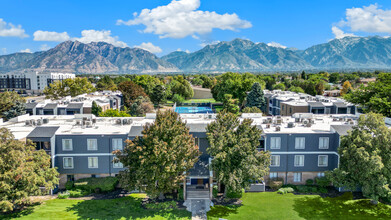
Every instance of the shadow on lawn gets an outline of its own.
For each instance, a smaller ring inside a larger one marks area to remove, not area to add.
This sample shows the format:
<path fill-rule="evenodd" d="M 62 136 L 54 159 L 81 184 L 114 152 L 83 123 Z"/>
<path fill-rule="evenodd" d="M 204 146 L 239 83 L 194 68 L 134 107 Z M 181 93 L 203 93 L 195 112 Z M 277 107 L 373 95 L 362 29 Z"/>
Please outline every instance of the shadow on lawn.
<path fill-rule="evenodd" d="M 41 203 L 35 203 L 28 206 L 27 206 L 22 210 L 15 210 L 15 212 L 7 214 L 4 215 L 0 214 L 0 219 L 13 219 L 18 218 L 32 214 L 34 210 L 34 207 L 40 204 Z"/>
<path fill-rule="evenodd" d="M 147 210 L 141 207 L 141 199 L 128 196 L 121 198 L 117 199 L 101 200 L 86 200 L 78 203 L 67 209 L 67 211 L 71 211 L 75 213 L 78 217 L 78 219 L 119 219 L 123 218 L 130 219 L 153 217 L 162 217 L 166 219 L 191 218 L 190 212 L 182 210 L 163 210 L 157 211 L 151 210 Z"/>
<path fill-rule="evenodd" d="M 381 203 L 377 205 L 372 205 L 369 200 L 353 200 L 352 201 L 353 197 L 351 193 L 346 193 L 342 196 L 333 198 L 309 197 L 302 198 L 294 200 L 294 210 L 298 213 L 300 217 L 307 219 L 391 219 L 391 207 Z"/>
<path fill-rule="evenodd" d="M 212 207 L 211 208 L 211 209 L 207 214 L 208 217 L 222 218 L 227 217 L 231 214 L 237 214 L 238 212 L 238 210 L 237 209 L 241 206 L 239 205 L 234 205 L 226 206 L 220 205 L 216 205 Z"/>

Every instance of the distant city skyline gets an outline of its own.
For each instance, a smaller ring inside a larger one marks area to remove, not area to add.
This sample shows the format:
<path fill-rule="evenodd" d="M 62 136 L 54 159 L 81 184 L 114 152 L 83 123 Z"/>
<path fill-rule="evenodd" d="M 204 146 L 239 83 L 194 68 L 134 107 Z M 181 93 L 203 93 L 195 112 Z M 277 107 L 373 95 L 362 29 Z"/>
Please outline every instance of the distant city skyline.
<path fill-rule="evenodd" d="M 105 1 L 101 0 L 90 1 L 64 0 L 53 1 L 43 0 L 30 1 L 16 0 L 3 0 L 0 9 L 0 55 L 18 52 L 34 52 L 49 49 L 61 42 L 68 40 L 78 40 L 85 43 L 93 41 L 104 41 L 122 47 L 139 47 L 161 56 L 176 50 L 188 51 L 192 52 L 200 49 L 205 45 L 239 38 L 248 39 L 254 42 L 263 42 L 273 46 L 282 47 L 294 47 L 300 49 L 305 49 L 313 45 L 323 43 L 335 38 L 341 38 L 345 36 L 370 36 L 375 35 L 386 36 L 391 35 L 391 1 L 338 0 L 298 1 L 279 0 L 275 1 L 255 0 L 238 1 L 230 0 L 134 0 L 130 1 L 120 0 Z"/>

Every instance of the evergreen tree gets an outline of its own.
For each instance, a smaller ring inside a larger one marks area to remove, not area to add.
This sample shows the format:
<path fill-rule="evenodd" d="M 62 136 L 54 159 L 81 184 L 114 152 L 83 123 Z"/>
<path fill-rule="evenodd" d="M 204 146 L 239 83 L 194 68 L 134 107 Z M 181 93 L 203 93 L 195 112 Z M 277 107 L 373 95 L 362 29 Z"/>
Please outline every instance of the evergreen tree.
<path fill-rule="evenodd" d="M 157 85 L 153 90 L 151 95 L 150 98 L 153 104 L 159 108 L 160 105 L 166 103 L 167 99 L 166 94 L 166 90 L 164 86 L 162 85 Z"/>
<path fill-rule="evenodd" d="M 7 91 L 3 92 L 0 92 L 0 117 L 5 119 L 9 119 L 20 115 L 25 114 L 25 109 L 24 102 L 25 104 L 25 99 L 21 97 L 15 92 L 12 92 Z"/>
<path fill-rule="evenodd" d="M 212 167 L 218 183 L 225 185 L 225 193 L 230 192 L 239 192 L 244 188 L 248 187 L 252 181 L 262 181 L 264 176 L 268 174 L 270 162 L 270 156 L 268 152 L 260 151 L 256 150 L 259 145 L 259 140 L 261 136 L 261 131 L 254 125 L 252 125 L 252 119 L 244 119 L 241 123 L 237 115 L 224 111 L 219 113 L 216 120 L 207 126 L 207 136 L 210 146 L 207 151 L 213 159 L 212 162 Z"/>
<path fill-rule="evenodd" d="M 191 169 L 197 161 L 200 154 L 198 148 L 195 144 L 195 140 L 189 132 L 189 129 L 176 112 L 170 111 L 161 112 L 159 111 L 154 122 L 145 126 L 141 137 L 137 137 L 132 141 L 128 141 L 126 146 L 123 151 L 116 151 L 115 154 L 119 160 L 127 169 L 120 173 L 120 179 L 122 187 L 130 190 L 139 189 L 143 189 L 150 197 L 155 198 L 158 196 L 163 199 L 165 193 L 171 193 L 179 188 L 186 175 L 185 172 Z"/>
<path fill-rule="evenodd" d="M 139 97 L 135 99 L 135 100 L 131 105 L 129 109 L 129 113 L 133 116 L 140 117 L 142 117 L 146 115 L 146 113 L 150 113 L 153 112 L 153 105 L 149 99 L 148 97 L 139 96 Z"/>
<path fill-rule="evenodd" d="M 91 113 L 95 115 L 95 116 L 99 116 L 100 113 L 102 113 L 102 108 L 98 105 L 97 104 L 94 100 L 92 103 Z"/>
<path fill-rule="evenodd" d="M 340 156 L 340 166 L 331 173 L 330 177 L 335 186 L 344 187 L 354 190 L 360 186 L 364 196 L 371 199 L 376 203 L 381 198 L 391 198 L 391 191 L 389 186 L 391 183 L 391 132 L 384 122 L 384 117 L 378 114 L 370 113 L 366 115 L 361 115 L 358 121 L 358 125 L 353 128 L 347 135 L 342 137 L 340 147 L 337 149 Z"/>
<path fill-rule="evenodd" d="M 249 107 L 256 107 L 263 111 L 265 111 L 266 103 L 265 96 L 264 98 L 264 93 L 260 84 L 258 83 L 254 83 L 251 90 L 248 95 L 247 97 L 247 101 L 246 106 Z"/>
<path fill-rule="evenodd" d="M 25 103 L 19 100 L 15 101 L 14 100 L 14 104 L 7 112 L 6 110 L 3 114 L 5 119 L 9 120 L 10 119 L 21 115 L 26 114 L 25 107 Z"/>
<path fill-rule="evenodd" d="M 31 141 L 27 141 L 27 144 L 15 139 L 11 132 L 5 128 L 0 128 L 0 212 L 9 212 L 30 203 L 29 196 L 32 195 L 39 195 L 41 191 L 40 187 L 45 187 L 46 191 L 52 190 L 57 183 L 58 185 L 58 173 L 55 168 L 51 168 L 51 157 L 43 150 L 37 151 Z"/>
<path fill-rule="evenodd" d="M 234 114 L 238 114 L 239 112 L 239 107 L 236 100 L 232 99 L 232 95 L 230 94 L 226 94 L 224 95 L 223 106 L 223 110 Z"/>

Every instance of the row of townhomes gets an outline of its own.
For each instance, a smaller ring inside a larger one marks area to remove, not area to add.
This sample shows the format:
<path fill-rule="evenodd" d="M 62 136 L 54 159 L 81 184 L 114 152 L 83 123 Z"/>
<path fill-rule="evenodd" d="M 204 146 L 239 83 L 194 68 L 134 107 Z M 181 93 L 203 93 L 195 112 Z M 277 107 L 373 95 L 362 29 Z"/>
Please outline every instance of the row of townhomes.
<path fill-rule="evenodd" d="M 272 91 L 264 90 L 267 105 L 266 112 L 270 115 L 292 116 L 293 114 L 298 113 L 329 114 L 357 114 L 357 108 L 354 104 L 347 102 L 341 98 L 322 96 L 312 96 L 307 94 L 276 90 Z"/>
<path fill-rule="evenodd" d="M 75 78 L 75 74 L 71 73 L 42 72 L 30 71 L 27 70 L 23 72 L 11 72 L 0 75 L 0 90 L 13 90 L 18 91 L 23 93 L 36 94 L 41 94 L 45 87 L 56 81 L 59 81 L 70 78 Z"/>
<path fill-rule="evenodd" d="M 30 115 L 26 114 L 2 123 L 1 126 L 10 129 L 16 139 L 23 141 L 32 140 L 36 145 L 37 149 L 44 149 L 51 157 L 53 167 L 57 167 L 60 174 L 60 181 L 59 188 L 63 188 L 67 181 L 90 177 L 116 176 L 124 168 L 122 164 L 113 162 L 114 156 L 111 151 L 124 149 L 124 141 L 141 135 L 144 125 L 154 121 L 156 114 L 149 114 L 145 117 L 105 118 L 96 117 L 90 114 L 60 115 Z M 351 114 L 330 114 L 296 113 L 291 116 L 261 116 L 263 114 L 249 113 L 241 115 L 240 119 L 251 118 L 256 126 L 263 131 L 260 141 L 259 150 L 271 152 L 270 174 L 264 178 L 267 185 L 267 179 L 276 177 L 283 178 L 285 183 L 298 184 L 303 184 L 307 179 L 325 175 L 324 172 L 338 167 L 339 159 L 337 151 L 340 141 L 340 137 L 347 134 L 347 131 L 355 125 L 357 117 Z M 216 118 L 216 114 L 180 114 L 181 118 L 186 122 L 202 153 L 196 165 L 187 174 L 187 178 L 184 184 L 186 190 L 190 193 L 192 189 L 203 190 L 206 196 L 212 197 L 211 189 L 214 183 L 213 172 L 209 167 L 211 159 L 206 150 L 209 145 L 206 133 L 206 126 Z"/>
<path fill-rule="evenodd" d="M 103 112 L 109 109 L 121 109 L 122 105 L 122 96 L 120 92 L 104 91 L 102 92 L 97 92 L 89 94 L 85 94 L 74 97 L 65 97 L 59 100 L 52 100 L 48 99 L 40 101 L 30 100 L 26 105 L 26 112 L 31 115 L 63 115 L 86 114 L 91 114 L 92 107 L 92 103 L 95 101 L 102 109 Z"/>

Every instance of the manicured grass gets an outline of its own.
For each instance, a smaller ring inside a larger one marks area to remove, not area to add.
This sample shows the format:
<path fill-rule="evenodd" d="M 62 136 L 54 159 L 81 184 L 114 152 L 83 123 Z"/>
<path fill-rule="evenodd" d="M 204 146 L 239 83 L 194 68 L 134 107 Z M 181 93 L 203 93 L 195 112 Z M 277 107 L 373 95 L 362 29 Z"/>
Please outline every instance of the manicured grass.
<path fill-rule="evenodd" d="M 22 212 L 6 217 L 9 219 L 48 219 L 160 219 L 191 219 L 191 213 L 184 210 L 169 210 L 153 211 L 142 208 L 140 203 L 143 196 L 142 194 L 133 194 L 130 196 L 116 199 L 100 200 L 85 200 L 55 199 L 47 201 L 40 205 L 31 208 Z"/>
<path fill-rule="evenodd" d="M 212 99 L 193 99 L 185 100 L 184 103 L 218 103 L 215 99 L 211 98 Z M 172 101 L 168 101 L 168 103 L 173 103 Z"/>
<path fill-rule="evenodd" d="M 348 193 L 340 197 L 332 198 L 322 198 L 316 195 L 298 195 L 290 194 L 281 195 L 274 192 L 264 192 L 262 193 L 245 193 L 242 199 L 243 201 L 242 206 L 233 206 L 229 207 L 221 206 L 215 206 L 208 213 L 208 219 L 216 219 L 220 218 L 229 219 L 242 219 L 246 220 L 255 219 L 342 219 L 391 219 L 391 206 L 380 203 L 376 206 L 370 204 L 369 200 L 352 200 L 352 195 Z"/>

